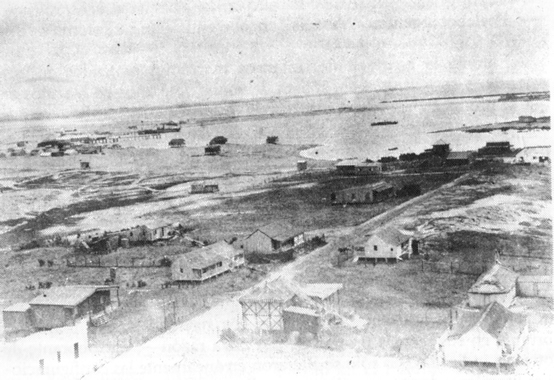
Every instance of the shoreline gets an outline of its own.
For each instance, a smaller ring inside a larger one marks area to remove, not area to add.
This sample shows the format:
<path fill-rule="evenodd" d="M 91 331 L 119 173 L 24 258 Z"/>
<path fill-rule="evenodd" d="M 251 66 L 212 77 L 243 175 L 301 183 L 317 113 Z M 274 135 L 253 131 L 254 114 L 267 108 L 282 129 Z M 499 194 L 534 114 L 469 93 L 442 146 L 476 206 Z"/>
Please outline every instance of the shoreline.
<path fill-rule="evenodd" d="M 467 126 L 456 128 L 431 131 L 430 134 L 439 133 L 455 132 L 476 133 L 485 133 L 499 130 L 502 131 L 514 130 L 521 131 L 546 130 L 550 130 L 550 116 L 544 116 L 542 117 L 538 117 L 533 121 L 522 121 L 516 120 L 504 122 L 493 123 L 471 126 Z"/>

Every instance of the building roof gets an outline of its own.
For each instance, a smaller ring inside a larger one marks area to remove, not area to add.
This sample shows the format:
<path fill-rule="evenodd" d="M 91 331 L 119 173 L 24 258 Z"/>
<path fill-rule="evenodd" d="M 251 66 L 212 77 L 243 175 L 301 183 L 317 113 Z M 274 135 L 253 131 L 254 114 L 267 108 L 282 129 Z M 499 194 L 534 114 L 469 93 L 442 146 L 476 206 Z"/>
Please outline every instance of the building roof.
<path fill-rule="evenodd" d="M 363 161 L 361 162 L 360 162 L 355 166 L 360 167 L 381 167 L 382 165 L 382 163 L 378 162 L 371 162 Z"/>
<path fill-rule="evenodd" d="M 450 152 L 447 157 L 447 160 L 466 160 L 471 158 L 473 154 L 473 152 L 469 151 L 452 151 L 454 152 Z"/>
<path fill-rule="evenodd" d="M 271 238 L 271 239 L 279 241 L 285 241 L 295 237 L 303 233 L 303 231 L 290 225 L 286 223 L 280 222 L 275 222 L 259 228 L 247 237 L 247 239 L 251 236 L 257 231 L 259 231 Z"/>
<path fill-rule="evenodd" d="M 366 190 L 373 190 L 378 192 L 393 188 L 394 188 L 394 186 L 386 182 L 382 181 L 379 182 L 365 185 L 344 189 L 341 191 L 345 191 Z"/>
<path fill-rule="evenodd" d="M 484 309 L 480 313 L 471 312 L 463 313 L 448 335 L 448 340 L 455 340 L 460 338 L 474 328 L 478 328 L 488 334 L 499 342 L 504 343 L 513 344 L 517 339 L 525 327 L 527 318 L 523 315 L 511 312 L 507 308 L 496 302 L 492 302 Z"/>
<path fill-rule="evenodd" d="M 316 317 L 319 317 L 319 315 L 316 311 L 312 309 L 295 306 L 291 306 L 287 308 L 282 311 L 286 312 L 305 315 Z"/>
<path fill-rule="evenodd" d="M 440 139 L 439 140 L 432 144 L 432 146 L 438 146 L 449 145 L 449 143 L 444 141 L 445 140 Z"/>
<path fill-rule="evenodd" d="M 111 288 L 110 286 L 82 285 L 74 285 L 70 286 L 56 287 L 45 291 L 42 295 L 38 296 L 29 302 L 30 305 L 45 305 L 68 306 L 76 306 L 88 298 L 98 290 L 107 290 Z"/>
<path fill-rule="evenodd" d="M 205 247 L 203 248 L 186 253 L 179 256 L 178 260 L 175 260 L 176 265 L 185 265 L 192 269 L 202 269 L 223 261 L 226 259 L 221 255 L 216 254 L 214 250 L 210 249 L 208 250 L 204 250 Z"/>
<path fill-rule="evenodd" d="M 469 290 L 469 293 L 489 294 L 506 293 L 515 287 L 518 276 L 515 272 L 499 264 L 496 264 L 479 277 Z"/>
<path fill-rule="evenodd" d="M 315 297 L 319 298 L 323 300 L 327 298 L 338 291 L 343 288 L 343 284 L 337 283 L 314 283 L 310 284 L 303 285 L 303 289 L 306 294 L 311 297 Z"/>
<path fill-rule="evenodd" d="M 2 311 L 7 312 L 25 312 L 29 310 L 31 308 L 30 307 L 29 303 L 18 303 L 11 305 Z"/>
<path fill-rule="evenodd" d="M 239 299 L 239 302 L 286 302 L 296 296 L 304 300 L 308 304 L 313 304 L 309 297 L 299 285 L 293 282 L 280 277 L 276 279 L 265 283 L 252 289 L 246 294 Z"/>
<path fill-rule="evenodd" d="M 206 246 L 194 251 L 206 257 L 217 256 L 225 258 L 233 258 L 237 255 L 241 253 L 241 251 L 235 248 L 231 245 L 224 241 L 220 241 L 213 244 Z"/>
<path fill-rule="evenodd" d="M 360 164 L 360 160 L 356 159 L 352 159 L 348 160 L 344 160 L 339 162 L 335 165 L 336 167 L 345 166 L 356 166 Z"/>
<path fill-rule="evenodd" d="M 411 237 L 401 232 L 397 229 L 392 227 L 385 227 L 375 232 L 372 236 L 375 236 L 379 238 L 383 241 L 391 245 L 396 246 L 400 245 L 410 239 Z"/>
<path fill-rule="evenodd" d="M 547 275 L 542 275 L 544 276 L 538 275 L 523 275 L 525 276 L 520 276 L 517 278 L 517 282 L 522 283 L 532 282 L 533 283 L 552 283 L 552 277 Z"/>

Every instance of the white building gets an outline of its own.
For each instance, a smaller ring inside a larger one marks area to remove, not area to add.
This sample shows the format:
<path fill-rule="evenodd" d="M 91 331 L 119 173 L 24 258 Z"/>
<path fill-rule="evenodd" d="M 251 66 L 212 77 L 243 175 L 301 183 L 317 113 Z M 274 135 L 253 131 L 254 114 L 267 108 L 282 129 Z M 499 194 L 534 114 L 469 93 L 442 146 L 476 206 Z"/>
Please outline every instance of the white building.
<path fill-rule="evenodd" d="M 469 306 L 474 307 L 484 307 L 491 303 L 496 301 L 506 307 L 509 307 L 516 295 L 516 283 L 518 276 L 515 272 L 499 264 L 495 264 L 493 267 L 481 275 L 469 290 Z"/>
<path fill-rule="evenodd" d="M 492 363 L 498 364 L 515 362 L 528 335 L 528 324 L 525 316 L 511 312 L 507 308 L 494 301 L 479 313 L 469 312 L 462 315 L 453 327 L 446 332 L 438 341 L 438 347 L 446 362 L 463 362 Z"/>
<path fill-rule="evenodd" d="M 411 237 L 394 228 L 389 227 L 378 230 L 377 232 L 371 235 L 364 245 L 364 253 L 358 257 L 358 260 L 375 260 L 379 259 L 392 260 L 398 260 L 402 255 L 406 254 L 411 255 L 412 249 L 410 242 L 411 242 Z"/>
<path fill-rule="evenodd" d="M 550 163 L 550 156 L 551 146 L 536 146 L 534 147 L 528 147 L 524 148 L 516 154 L 514 159 L 514 163 L 522 163 L 541 164 L 545 164 Z"/>
<path fill-rule="evenodd" d="M 93 365 L 88 345 L 87 321 L 84 320 L 74 326 L 65 327 L 42 332 L 35 333 L 12 343 L 7 343 L 0 346 L 0 372 L 3 379 L 32 379 L 36 378 L 53 379 L 78 379 L 93 370 Z"/>

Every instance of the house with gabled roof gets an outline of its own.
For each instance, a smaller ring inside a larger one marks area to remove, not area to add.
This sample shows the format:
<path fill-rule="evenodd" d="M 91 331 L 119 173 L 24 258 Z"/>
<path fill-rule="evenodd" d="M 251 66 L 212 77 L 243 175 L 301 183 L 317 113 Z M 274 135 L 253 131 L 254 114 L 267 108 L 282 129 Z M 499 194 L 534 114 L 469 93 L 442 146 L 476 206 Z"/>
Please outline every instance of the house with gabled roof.
<path fill-rule="evenodd" d="M 74 325 L 76 321 L 91 314 L 96 314 L 105 311 L 107 307 L 111 305 L 111 289 L 118 289 L 118 286 L 80 285 L 67 286 L 57 287 L 46 290 L 41 294 L 29 302 L 32 310 L 34 321 L 34 328 L 40 330 L 45 330 L 67 326 Z"/>
<path fill-rule="evenodd" d="M 243 252 L 223 241 L 179 255 L 174 259 L 171 266 L 172 280 L 176 282 L 185 282 L 200 283 L 241 266 L 245 263 Z"/>
<path fill-rule="evenodd" d="M 247 253 L 270 254 L 296 247 L 297 246 L 303 244 L 305 241 L 305 236 L 303 231 L 288 224 L 283 222 L 276 222 L 264 226 L 257 229 L 244 239 L 243 246 L 246 254 Z"/>
<path fill-rule="evenodd" d="M 528 335 L 528 324 L 525 316 L 510 311 L 498 302 L 493 302 L 479 312 L 466 312 L 456 322 L 439 340 L 438 345 L 445 361 L 454 362 L 467 362 L 488 363 L 507 364 L 515 362 Z"/>
<path fill-rule="evenodd" d="M 330 194 L 330 199 L 332 204 L 337 204 L 341 205 L 348 204 L 366 204 L 375 203 L 396 196 L 396 188 L 392 185 L 384 181 L 345 189 L 334 192 Z"/>
<path fill-rule="evenodd" d="M 403 254 L 411 255 L 413 249 L 412 244 L 418 244 L 410 236 L 393 227 L 386 227 L 378 230 L 370 236 L 364 245 L 364 253 L 358 256 L 358 261 L 371 260 L 376 261 L 380 259 L 391 260 L 397 261 Z"/>
<path fill-rule="evenodd" d="M 474 307 L 484 307 L 492 302 L 497 302 L 507 307 L 509 307 L 516 295 L 516 283 L 518 278 L 518 274 L 508 268 L 497 263 L 481 275 L 471 287 L 468 292 L 469 298 L 469 306 Z"/>

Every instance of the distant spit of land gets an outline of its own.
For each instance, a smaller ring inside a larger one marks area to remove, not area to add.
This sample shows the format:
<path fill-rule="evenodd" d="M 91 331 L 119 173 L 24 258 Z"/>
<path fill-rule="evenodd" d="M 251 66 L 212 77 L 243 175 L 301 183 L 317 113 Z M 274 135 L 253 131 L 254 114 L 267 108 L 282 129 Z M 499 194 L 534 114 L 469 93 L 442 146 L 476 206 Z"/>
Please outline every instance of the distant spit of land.
<path fill-rule="evenodd" d="M 430 133 L 438 133 L 459 131 L 469 133 L 484 133 L 491 132 L 495 130 L 499 130 L 503 131 L 514 130 L 522 131 L 529 130 L 550 130 L 550 116 L 537 117 L 537 118 L 529 116 L 521 116 L 518 120 L 473 126 L 465 126 L 458 128 L 440 130 L 429 132 Z"/>
<path fill-rule="evenodd" d="M 550 99 L 550 91 L 538 91 L 536 92 L 503 93 L 480 95 L 456 96 L 442 97 L 420 98 L 403 99 L 382 101 L 382 103 L 390 103 L 413 102 L 445 100 L 475 99 L 494 98 L 498 98 L 498 101 L 525 101 L 548 100 Z"/>

